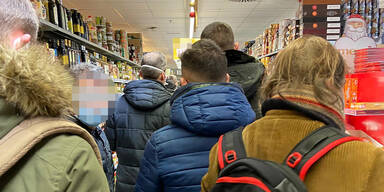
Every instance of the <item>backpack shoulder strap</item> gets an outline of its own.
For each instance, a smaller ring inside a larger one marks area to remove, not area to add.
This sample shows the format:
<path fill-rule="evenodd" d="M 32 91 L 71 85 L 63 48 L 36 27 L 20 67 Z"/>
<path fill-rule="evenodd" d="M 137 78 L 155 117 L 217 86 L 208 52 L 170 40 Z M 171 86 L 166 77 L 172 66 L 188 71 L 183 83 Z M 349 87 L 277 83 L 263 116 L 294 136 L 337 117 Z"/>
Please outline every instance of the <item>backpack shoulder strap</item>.
<path fill-rule="evenodd" d="M 220 170 L 221 170 L 229 164 L 237 160 L 238 159 L 246 158 L 247 157 L 245 148 L 243 143 L 242 134 L 244 127 L 240 127 L 240 128 L 234 130 L 226 133 L 219 138 L 218 145 L 218 156 L 219 166 Z"/>
<path fill-rule="evenodd" d="M 96 144 L 92 136 L 84 129 L 80 127 L 74 123 L 64 119 L 54 118 L 48 118 L 38 117 L 40 118 L 28 119 L 23 121 L 0 140 L 0 176 L 4 174 L 30 151 L 33 147 L 44 139 L 50 136 L 67 133 L 80 136 L 84 139 L 90 144 L 93 149 L 95 153 L 97 158 L 101 165 L 101 158 L 100 153 Z"/>
<path fill-rule="evenodd" d="M 339 145 L 348 142 L 352 141 L 363 140 L 361 138 L 355 137 L 350 136 L 343 132 L 339 129 L 329 126 L 325 126 L 316 130 L 299 142 L 289 154 L 284 163 L 295 171 L 304 182 L 304 180 L 306 175 L 311 166 L 330 151 Z"/>

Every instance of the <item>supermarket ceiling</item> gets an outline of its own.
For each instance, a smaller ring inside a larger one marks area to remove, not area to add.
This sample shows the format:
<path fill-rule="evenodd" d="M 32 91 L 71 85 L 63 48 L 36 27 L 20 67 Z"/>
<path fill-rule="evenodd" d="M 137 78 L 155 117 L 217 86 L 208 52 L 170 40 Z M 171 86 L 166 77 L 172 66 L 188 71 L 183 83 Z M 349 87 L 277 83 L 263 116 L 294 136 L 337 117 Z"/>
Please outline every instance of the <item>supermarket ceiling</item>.
<path fill-rule="evenodd" d="M 159 51 L 164 52 L 167 56 L 170 66 L 173 67 L 172 56 L 173 52 L 172 43 L 173 38 L 189 37 L 189 0 L 62 0 L 66 7 L 79 9 L 84 15 L 101 16 L 105 16 L 108 20 L 112 22 L 114 29 L 124 29 L 130 32 L 143 32 L 144 38 L 144 51 Z M 245 41 L 255 39 L 255 37 L 263 33 L 266 27 L 273 23 L 277 23 L 281 20 L 287 18 L 293 18 L 299 5 L 297 0 L 257 0 L 251 3 L 238 3 L 227 0 L 199 0 L 198 11 L 198 27 L 193 37 L 199 37 L 201 32 L 205 26 L 214 21 L 222 21 L 231 25 L 235 33 L 236 41 L 242 43 Z"/>

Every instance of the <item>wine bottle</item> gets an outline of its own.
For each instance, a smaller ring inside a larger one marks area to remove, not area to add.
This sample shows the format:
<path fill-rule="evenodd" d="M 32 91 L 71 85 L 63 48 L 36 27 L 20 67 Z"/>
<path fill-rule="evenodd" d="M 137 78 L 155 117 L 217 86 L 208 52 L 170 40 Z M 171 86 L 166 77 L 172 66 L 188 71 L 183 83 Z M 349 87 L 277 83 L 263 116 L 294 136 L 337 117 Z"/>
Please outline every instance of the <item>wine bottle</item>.
<path fill-rule="evenodd" d="M 42 0 L 43 5 L 46 11 L 46 16 L 45 20 L 50 21 L 49 10 L 49 1 L 47 0 Z"/>
<path fill-rule="evenodd" d="M 84 22 L 81 14 L 79 13 L 78 12 L 79 21 L 80 29 L 81 37 L 85 38 L 84 29 Z"/>
<path fill-rule="evenodd" d="M 64 28 L 65 30 L 69 30 L 68 27 L 68 22 L 67 11 L 65 10 L 67 10 L 63 5 L 63 22 Z"/>
<path fill-rule="evenodd" d="M 58 20 L 58 16 L 57 9 L 55 2 L 53 0 L 49 0 L 49 19 L 50 17 L 49 21 L 54 24 L 57 25 L 59 24 Z"/>
<path fill-rule="evenodd" d="M 73 26 L 74 34 L 79 35 L 77 36 L 81 36 L 81 33 L 80 22 L 78 18 L 78 14 L 77 10 L 73 9 L 71 10 L 72 12 L 72 18 Z"/>
<path fill-rule="evenodd" d="M 58 22 L 58 26 L 62 28 L 64 28 L 63 21 L 62 6 L 60 3 L 60 0 L 55 0 L 57 10 Z"/>
<path fill-rule="evenodd" d="M 68 50 L 67 49 L 65 44 L 65 40 L 61 40 L 61 44 L 62 56 L 61 55 L 63 62 L 64 66 L 68 66 L 69 64 Z"/>
<path fill-rule="evenodd" d="M 72 33 L 74 33 L 74 30 L 72 16 L 72 12 L 70 10 L 66 10 L 67 14 L 67 19 L 68 23 L 67 21 L 68 30 Z"/>

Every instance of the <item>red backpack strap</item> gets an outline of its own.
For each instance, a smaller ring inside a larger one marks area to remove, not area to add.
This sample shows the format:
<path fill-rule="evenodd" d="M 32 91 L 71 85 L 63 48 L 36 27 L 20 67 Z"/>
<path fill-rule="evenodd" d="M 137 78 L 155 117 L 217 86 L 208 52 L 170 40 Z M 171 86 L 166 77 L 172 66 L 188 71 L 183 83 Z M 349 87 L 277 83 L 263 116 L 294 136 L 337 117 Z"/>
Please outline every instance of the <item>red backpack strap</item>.
<path fill-rule="evenodd" d="M 221 170 L 229 164 L 239 159 L 245 158 L 247 157 L 243 142 L 242 135 L 243 127 L 239 127 L 241 128 L 236 129 L 221 136 L 220 137 L 218 143 L 218 158 L 219 166 L 220 170 Z"/>
<path fill-rule="evenodd" d="M 344 143 L 352 141 L 360 141 L 363 139 L 356 137 L 352 137 L 346 134 L 339 129 L 329 126 L 325 126 L 316 130 L 306 137 L 299 143 L 293 149 L 289 154 L 284 163 L 295 171 L 304 182 L 304 180 L 308 171 L 312 166 L 315 163 L 330 151 L 336 147 Z"/>

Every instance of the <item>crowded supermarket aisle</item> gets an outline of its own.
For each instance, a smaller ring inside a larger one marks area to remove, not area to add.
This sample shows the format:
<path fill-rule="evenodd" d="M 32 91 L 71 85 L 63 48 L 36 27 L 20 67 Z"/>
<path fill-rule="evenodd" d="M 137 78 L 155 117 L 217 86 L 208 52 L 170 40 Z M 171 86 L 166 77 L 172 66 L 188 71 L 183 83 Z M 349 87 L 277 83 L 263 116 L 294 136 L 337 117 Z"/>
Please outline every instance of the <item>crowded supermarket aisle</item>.
<path fill-rule="evenodd" d="M 340 192 L 381 191 L 384 184 L 384 87 L 382 83 L 384 75 L 384 3 L 380 0 L 80 0 L 0 0 L 0 120 L 0 191 L 11 192 L 17 191 L 136 192 L 280 191 L 313 192 L 334 191 Z"/>

